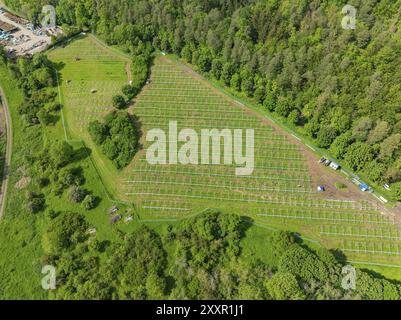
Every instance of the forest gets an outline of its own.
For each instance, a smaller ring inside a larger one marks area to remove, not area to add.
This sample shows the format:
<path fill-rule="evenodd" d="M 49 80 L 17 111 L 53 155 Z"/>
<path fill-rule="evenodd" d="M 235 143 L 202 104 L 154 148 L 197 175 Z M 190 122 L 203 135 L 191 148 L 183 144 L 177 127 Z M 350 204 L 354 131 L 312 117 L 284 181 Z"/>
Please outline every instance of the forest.
<path fill-rule="evenodd" d="M 58 0 L 52 1 L 12 0 L 7 3 L 34 19 L 39 20 L 42 5 L 49 2 L 57 6 L 58 19 L 60 23 L 94 31 L 110 44 L 121 45 L 134 54 L 138 47 L 149 46 L 174 53 L 196 66 L 204 74 L 217 80 L 244 96 L 250 97 L 315 141 L 319 147 L 328 149 L 331 154 L 375 185 L 391 182 L 394 198 L 401 200 L 401 72 L 398 67 L 401 62 L 400 19 L 401 1 L 385 0 L 315 0 L 309 1 L 247 0 L 181 0 L 132 1 L 124 0 Z M 357 10 L 355 30 L 343 30 L 341 23 L 343 15 L 341 9 L 346 4 L 353 5 Z"/>
<path fill-rule="evenodd" d="M 224 214 L 217 212 L 207 212 L 174 226 L 168 225 L 159 233 L 144 225 L 130 233 L 121 233 L 118 242 L 100 241 L 87 234 L 88 225 L 83 215 L 70 212 L 59 212 L 52 217 L 42 241 L 45 252 L 43 259 L 46 263 L 58 266 L 58 289 L 50 294 L 53 298 L 60 299 L 266 299 L 396 299 L 400 299 L 401 284 L 376 277 L 369 273 L 358 269 L 356 291 L 345 290 L 341 288 L 342 265 L 337 259 L 334 253 L 322 248 L 315 251 L 299 241 L 292 233 L 275 231 L 267 238 L 265 249 L 273 255 L 273 264 L 269 265 L 259 260 L 249 262 L 242 257 L 240 242 L 251 222 L 236 215 Z"/>

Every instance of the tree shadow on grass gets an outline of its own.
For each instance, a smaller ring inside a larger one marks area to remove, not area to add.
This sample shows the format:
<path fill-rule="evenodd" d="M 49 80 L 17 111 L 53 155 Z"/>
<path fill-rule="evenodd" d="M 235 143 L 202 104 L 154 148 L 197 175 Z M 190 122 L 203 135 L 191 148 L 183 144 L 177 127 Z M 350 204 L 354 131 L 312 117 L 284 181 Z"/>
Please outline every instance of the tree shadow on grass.
<path fill-rule="evenodd" d="M 345 254 L 339 249 L 330 249 L 329 251 L 333 254 L 337 261 L 344 262 L 342 263 L 347 263 L 347 258 Z"/>
<path fill-rule="evenodd" d="M 53 62 L 52 60 L 52 66 L 53 70 L 52 70 L 54 74 L 52 75 L 57 77 L 58 83 L 54 84 L 56 85 L 54 86 L 61 85 L 63 81 L 63 77 L 61 71 L 62 70 L 65 68 L 66 64 L 63 62 Z"/>
<path fill-rule="evenodd" d="M 141 120 L 140 119 L 137 115 L 130 115 L 130 118 L 135 128 L 138 133 L 137 139 L 138 141 L 138 146 L 137 144 L 138 151 L 143 149 L 144 148 L 143 144 L 140 143 L 141 138 L 143 137 L 142 124 Z"/>
<path fill-rule="evenodd" d="M 75 149 L 74 155 L 72 161 L 73 162 L 77 162 L 81 161 L 90 157 L 92 153 L 91 149 L 88 148 L 84 146 L 83 146 L 76 150 Z"/>
<path fill-rule="evenodd" d="M 53 69 L 59 72 L 63 69 L 64 69 L 66 65 L 63 61 L 57 62 L 53 62 L 52 60 L 52 63 Z"/>
<path fill-rule="evenodd" d="M 100 242 L 99 251 L 100 253 L 104 253 L 107 249 L 112 244 L 110 240 L 104 240 Z"/>
<path fill-rule="evenodd" d="M 241 221 L 240 222 L 240 237 L 241 239 L 245 237 L 246 235 L 246 231 L 254 225 L 254 220 L 251 218 L 247 216 L 240 216 Z"/>

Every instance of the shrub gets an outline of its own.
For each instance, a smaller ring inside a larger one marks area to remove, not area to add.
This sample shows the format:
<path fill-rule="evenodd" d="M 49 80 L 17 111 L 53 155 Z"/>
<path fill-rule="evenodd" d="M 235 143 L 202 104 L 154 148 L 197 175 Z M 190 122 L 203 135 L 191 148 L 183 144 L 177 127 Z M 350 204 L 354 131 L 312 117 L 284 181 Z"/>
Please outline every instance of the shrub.
<path fill-rule="evenodd" d="M 45 199 L 41 197 L 37 197 L 32 199 L 28 202 L 27 209 L 32 213 L 36 213 L 44 210 L 45 203 Z"/>
<path fill-rule="evenodd" d="M 87 209 L 88 211 L 94 209 L 96 206 L 97 198 L 95 196 L 91 195 L 86 195 L 83 201 L 82 200 L 82 204 L 86 211 Z"/>
<path fill-rule="evenodd" d="M 104 125 L 98 122 L 94 122 L 90 124 L 89 128 L 93 141 L 100 145 L 103 152 L 109 159 L 113 161 L 118 170 L 128 165 L 138 150 L 139 132 L 136 127 L 131 116 L 126 112 L 113 112 L 106 116 Z"/>
<path fill-rule="evenodd" d="M 37 194 L 33 192 L 27 192 L 26 197 L 28 201 L 27 206 L 28 210 L 32 213 L 36 213 L 44 210 L 45 206 L 45 198 L 43 194 Z"/>
<path fill-rule="evenodd" d="M 113 107 L 115 107 L 117 109 L 122 109 L 126 107 L 127 106 L 127 102 L 126 101 L 122 95 L 117 95 L 112 98 Z"/>
<path fill-rule="evenodd" d="M 133 86 L 129 85 L 126 85 L 122 87 L 122 91 L 123 93 L 127 98 L 129 100 L 133 99 L 137 93 L 137 91 Z"/>
<path fill-rule="evenodd" d="M 271 279 L 267 281 L 266 286 L 267 289 L 272 298 L 278 300 L 301 300 L 305 298 L 305 297 L 297 281 L 295 276 L 290 273 L 284 272 L 277 272 Z"/>
<path fill-rule="evenodd" d="M 86 195 L 86 191 L 78 187 L 75 186 L 70 188 L 68 196 L 69 200 L 74 203 L 81 203 L 84 199 Z"/>
<path fill-rule="evenodd" d="M 107 127 L 103 124 L 96 120 L 97 121 L 90 122 L 89 125 L 88 129 L 89 133 L 90 134 L 93 141 L 97 144 L 103 144 L 107 137 L 107 131 L 108 131 Z"/>

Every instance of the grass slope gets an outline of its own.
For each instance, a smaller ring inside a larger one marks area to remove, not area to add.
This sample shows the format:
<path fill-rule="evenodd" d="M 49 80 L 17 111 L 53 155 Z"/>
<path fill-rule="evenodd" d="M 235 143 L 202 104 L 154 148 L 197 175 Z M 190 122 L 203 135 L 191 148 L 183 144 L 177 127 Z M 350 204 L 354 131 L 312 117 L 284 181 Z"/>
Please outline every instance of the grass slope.
<path fill-rule="evenodd" d="M 215 165 L 189 166 L 176 165 L 160 166 L 148 165 L 144 153 L 149 145 L 142 137 L 144 150 L 140 151 L 130 166 L 118 172 L 92 143 L 86 128 L 89 121 L 100 118 L 110 110 L 111 98 L 127 80 L 126 69 L 127 58 L 115 51 L 107 50 L 91 36 L 73 42 L 65 48 L 59 48 L 49 53 L 52 59 L 61 64 L 61 89 L 69 135 L 73 139 L 81 138 L 92 151 L 92 157 L 108 190 L 117 198 L 134 204 L 142 220 L 160 221 L 184 218 L 209 208 L 249 215 L 262 225 L 294 231 L 318 241 L 328 247 L 344 249 L 351 258 L 360 261 L 374 261 L 382 263 L 400 264 L 401 234 L 397 227 L 378 210 L 374 203 L 359 201 L 341 201 L 316 193 L 302 150 L 277 131 L 266 121 L 245 110 L 239 104 L 177 61 L 168 57 L 158 57 L 152 69 L 152 81 L 137 98 L 132 111 L 138 117 L 145 137 L 147 131 L 154 128 L 161 128 L 167 131 L 169 121 L 177 120 L 179 129 L 192 127 L 199 133 L 202 128 L 255 129 L 255 171 L 251 177 L 239 178 L 234 175 L 234 166 Z M 89 93 L 92 88 L 98 90 L 96 94 Z"/>
<path fill-rule="evenodd" d="M 88 124 L 94 120 L 100 120 L 112 110 L 112 96 L 121 93 L 121 87 L 129 82 L 130 59 L 119 51 L 110 49 L 91 34 L 77 39 L 64 48 L 59 47 L 49 53 L 49 58 L 57 64 L 61 76 L 59 80 L 62 104 L 66 106 L 64 110 L 66 136 L 69 141 L 82 140 L 91 151 L 97 168 L 101 172 L 106 188 L 112 195 L 116 195 L 115 182 L 118 177 L 119 173 L 114 167 L 111 161 L 107 159 L 91 140 L 87 128 Z M 92 90 L 97 91 L 92 94 Z"/>

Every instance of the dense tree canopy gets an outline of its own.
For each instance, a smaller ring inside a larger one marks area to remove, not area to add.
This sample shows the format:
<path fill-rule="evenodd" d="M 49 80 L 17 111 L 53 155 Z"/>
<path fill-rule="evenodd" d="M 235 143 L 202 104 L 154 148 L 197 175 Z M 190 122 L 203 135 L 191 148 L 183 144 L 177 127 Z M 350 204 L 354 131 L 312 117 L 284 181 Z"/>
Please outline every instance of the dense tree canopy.
<path fill-rule="evenodd" d="M 113 112 L 105 117 L 105 122 L 103 123 L 96 121 L 90 123 L 88 129 L 93 141 L 102 147 L 103 152 L 116 166 L 119 169 L 123 168 L 131 162 L 138 149 L 139 132 L 134 122 L 134 118 L 126 112 Z"/>
<path fill-rule="evenodd" d="M 241 240 L 244 236 L 244 232 L 249 226 L 249 221 L 242 220 L 237 215 L 223 214 L 211 210 L 173 226 L 168 226 L 162 233 L 156 232 L 149 227 L 142 225 L 133 232 L 120 235 L 119 239 L 108 244 L 102 243 L 88 235 L 85 231 L 88 226 L 83 217 L 75 213 L 61 213 L 52 219 L 43 239 L 43 245 L 49 259 L 58 265 L 60 274 L 56 296 L 61 299 L 261 299 L 348 299 L 352 298 L 373 299 L 400 299 L 400 284 L 376 277 L 364 270 L 357 270 L 357 291 L 344 290 L 341 286 L 341 264 L 330 251 L 321 248 L 315 252 L 298 241 L 292 234 L 283 232 L 274 232 L 267 236 L 263 248 L 281 259 L 274 258 L 271 267 L 259 260 L 250 261 L 241 254 Z M 105 256 L 99 258 L 103 251 Z"/>

